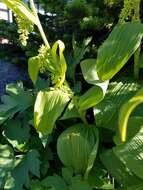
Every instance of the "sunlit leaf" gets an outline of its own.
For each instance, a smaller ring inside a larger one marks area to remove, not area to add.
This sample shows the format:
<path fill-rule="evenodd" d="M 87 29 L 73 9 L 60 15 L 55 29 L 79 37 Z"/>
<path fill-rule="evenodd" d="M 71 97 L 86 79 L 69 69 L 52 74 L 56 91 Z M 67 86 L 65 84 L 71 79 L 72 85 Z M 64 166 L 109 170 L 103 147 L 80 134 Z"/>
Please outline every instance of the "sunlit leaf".
<path fill-rule="evenodd" d="M 59 116 L 60 116 L 69 100 L 70 100 L 69 95 L 60 89 L 52 89 L 54 90 L 46 91 L 40 91 L 37 96 L 34 109 L 34 118 L 35 128 L 39 131 L 47 134 L 52 132 L 54 125 Z"/>
<path fill-rule="evenodd" d="M 124 78 L 124 79 L 121 80 L 121 79 L 116 82 L 111 82 L 109 85 L 106 95 L 102 101 L 94 107 L 94 114 L 97 126 L 100 127 L 107 128 L 113 130 L 117 130 L 118 121 L 119 111 L 122 105 L 126 102 L 141 88 L 141 84 L 138 83 L 128 78 Z"/>
<path fill-rule="evenodd" d="M 39 69 L 39 63 L 38 65 L 39 61 L 39 60 L 37 56 L 35 57 L 33 57 L 28 60 L 28 72 L 31 79 L 34 84 L 36 83 L 38 77 Z"/>
<path fill-rule="evenodd" d="M 102 44 L 98 51 L 97 59 L 96 64 L 97 62 L 97 71 L 98 75 L 101 80 L 108 80 L 112 78 L 127 62 L 129 59 L 135 52 L 139 46 L 141 42 L 143 34 L 143 25 L 140 23 L 128 23 L 121 25 L 117 25 L 110 34 L 106 41 Z"/>
<path fill-rule="evenodd" d="M 6 4 L 8 8 L 12 10 L 15 14 L 20 16 L 29 20 L 33 23 L 37 25 L 37 20 L 35 16 L 31 10 L 20 0 L 4 0 L 2 1 Z"/>
<path fill-rule="evenodd" d="M 142 88 L 136 93 L 137 94 L 133 97 L 127 102 L 122 106 L 119 114 L 119 121 L 118 119 L 120 133 L 121 135 L 121 140 L 124 141 L 126 140 L 127 126 L 129 118 L 132 112 L 139 104 L 143 103 L 143 88 Z"/>
<path fill-rule="evenodd" d="M 101 87 L 97 86 L 93 86 L 95 87 L 92 87 L 81 96 L 80 96 L 78 104 L 80 110 L 85 110 L 96 105 L 97 104 L 104 98 L 104 93 Z M 102 87 L 106 90 L 107 89 L 107 85 L 105 85 Z"/>

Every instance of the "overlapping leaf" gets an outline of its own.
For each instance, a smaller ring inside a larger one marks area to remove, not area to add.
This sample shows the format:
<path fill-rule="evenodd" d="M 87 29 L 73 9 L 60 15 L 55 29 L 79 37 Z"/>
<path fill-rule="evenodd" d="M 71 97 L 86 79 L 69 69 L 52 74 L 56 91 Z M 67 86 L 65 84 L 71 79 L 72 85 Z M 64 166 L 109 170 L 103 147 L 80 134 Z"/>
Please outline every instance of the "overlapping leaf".
<path fill-rule="evenodd" d="M 142 86 L 138 83 L 133 81 L 128 78 L 123 78 L 125 79 L 119 80 L 116 82 L 111 82 L 108 89 L 105 97 L 103 101 L 94 107 L 94 112 L 96 123 L 98 126 L 115 130 L 118 128 L 114 128 L 118 125 L 118 121 L 119 111 L 122 105 L 132 97 L 141 87 Z"/>
<path fill-rule="evenodd" d="M 132 173 L 133 173 L 141 179 L 143 180 L 143 126 L 138 133 L 128 142 L 122 145 L 118 146 L 114 148 L 113 149 L 113 150 L 115 154 L 122 162 L 124 164 L 129 168 Z"/>
<path fill-rule="evenodd" d="M 118 158 L 114 153 L 112 150 L 108 150 L 110 151 L 106 151 L 105 153 L 101 154 L 101 160 L 111 176 L 115 178 L 115 180 L 122 186 L 120 187 L 126 188 L 124 187 L 129 187 L 140 184 L 141 182 L 142 184 L 142 181 L 130 171 L 126 164 L 121 162 Z"/>
<path fill-rule="evenodd" d="M 87 59 L 83 61 L 80 64 L 82 72 L 83 75 L 85 80 L 90 84 L 92 84 L 95 86 L 91 88 L 85 93 L 85 94 L 80 97 L 79 102 L 79 108 L 80 110 L 84 110 L 96 105 L 97 104 L 104 98 L 108 85 L 109 81 L 105 81 L 103 82 L 99 80 L 96 69 L 96 60 L 94 59 Z"/>

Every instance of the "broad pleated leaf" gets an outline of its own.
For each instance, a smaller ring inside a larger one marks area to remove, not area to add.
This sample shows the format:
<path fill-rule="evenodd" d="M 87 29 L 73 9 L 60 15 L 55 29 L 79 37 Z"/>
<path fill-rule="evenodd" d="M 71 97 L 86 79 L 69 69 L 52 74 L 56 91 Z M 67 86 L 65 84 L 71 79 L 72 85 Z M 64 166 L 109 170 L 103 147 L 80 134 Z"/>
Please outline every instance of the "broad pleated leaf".
<path fill-rule="evenodd" d="M 94 162 L 96 158 L 97 153 L 99 144 L 99 134 L 97 130 L 95 132 L 96 138 L 96 142 L 89 156 L 87 167 L 84 177 L 86 179 L 88 179 L 89 174 L 92 168 L 93 168 Z"/>
<path fill-rule="evenodd" d="M 54 90 L 46 91 L 40 91 L 37 96 L 34 108 L 34 120 L 35 128 L 39 131 L 46 134 L 51 133 L 53 129 L 54 125 L 56 121 L 63 111 L 66 105 L 70 99 L 68 94 L 60 89 L 52 89 Z"/>
<path fill-rule="evenodd" d="M 139 132 L 135 135 L 135 137 L 130 140 L 130 141 L 125 144 L 116 147 L 112 149 L 116 155 L 130 170 L 133 173 L 141 179 L 143 180 L 143 127 L 142 127 Z"/>
<path fill-rule="evenodd" d="M 121 108 L 119 116 L 119 128 L 121 136 L 121 140 L 124 141 L 126 140 L 127 126 L 129 117 L 134 109 L 140 104 L 143 103 L 143 88 L 142 88 L 136 93 L 137 94 L 133 97 L 121 107 Z"/>
<path fill-rule="evenodd" d="M 97 128 L 94 127 L 96 126 L 81 124 L 77 124 L 65 130 L 59 137 L 57 143 L 57 152 L 60 159 L 65 166 L 73 169 L 75 173 L 80 174 L 85 174 L 84 178 L 88 179 L 88 175 L 92 168 L 95 160 L 98 148 L 99 137 Z"/>
<path fill-rule="evenodd" d="M 111 176 L 114 177 L 114 178 L 120 185 L 124 187 L 128 187 L 136 185 L 142 182 L 139 178 L 134 175 L 129 169 L 130 168 L 127 168 L 126 164 L 123 164 L 114 153 L 112 150 L 108 150 L 110 151 L 106 151 L 105 153 L 101 154 L 101 160 Z"/>
<path fill-rule="evenodd" d="M 95 118 L 97 126 L 107 128 L 112 130 L 116 130 L 117 129 L 118 121 L 119 111 L 122 105 L 130 99 L 141 87 L 141 85 L 136 82 L 133 81 L 128 78 L 125 78 L 116 82 L 112 82 L 110 83 L 105 97 L 104 100 L 95 106 L 94 111 Z"/>
<path fill-rule="evenodd" d="M 110 34 L 106 41 L 102 44 L 98 51 L 97 62 L 97 71 L 98 75 L 101 80 L 108 80 L 112 78 L 125 64 L 134 53 L 140 45 L 143 34 L 143 25 L 140 23 L 128 23 L 121 25 L 117 25 Z"/>

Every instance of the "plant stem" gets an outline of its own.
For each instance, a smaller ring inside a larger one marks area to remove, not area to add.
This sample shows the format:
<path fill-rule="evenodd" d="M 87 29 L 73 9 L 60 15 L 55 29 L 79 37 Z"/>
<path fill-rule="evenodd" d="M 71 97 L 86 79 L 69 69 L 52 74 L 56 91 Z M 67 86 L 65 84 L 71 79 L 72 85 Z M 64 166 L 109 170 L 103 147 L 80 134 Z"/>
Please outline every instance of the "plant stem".
<path fill-rule="evenodd" d="M 37 26 L 41 35 L 42 38 L 46 46 L 50 49 L 50 46 L 45 34 L 42 26 L 38 16 L 36 8 L 34 2 L 34 0 L 28 0 L 30 1 L 31 9 L 32 9 L 35 16 L 37 20 Z"/>
<path fill-rule="evenodd" d="M 88 124 L 88 123 L 85 116 L 86 116 L 86 111 L 83 111 L 79 110 L 78 105 L 78 100 L 77 96 L 73 96 L 73 98 L 72 99 L 75 106 L 80 116 L 80 117 L 84 124 Z"/>
<path fill-rule="evenodd" d="M 81 120 L 85 123 L 83 124 L 88 124 L 88 123 L 85 116 L 86 115 L 86 111 L 82 111 L 78 110 Z"/>
<path fill-rule="evenodd" d="M 134 75 L 135 79 L 139 79 L 139 75 L 140 65 L 139 56 L 140 58 L 140 45 L 139 47 L 136 51 L 134 55 Z"/>

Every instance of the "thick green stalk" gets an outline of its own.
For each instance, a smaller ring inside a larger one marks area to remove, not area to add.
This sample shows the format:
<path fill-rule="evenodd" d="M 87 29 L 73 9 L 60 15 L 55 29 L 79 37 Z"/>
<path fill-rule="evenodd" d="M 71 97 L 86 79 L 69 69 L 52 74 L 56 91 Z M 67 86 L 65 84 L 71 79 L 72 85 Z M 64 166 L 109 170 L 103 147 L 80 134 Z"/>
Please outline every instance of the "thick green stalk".
<path fill-rule="evenodd" d="M 50 46 L 45 34 L 42 26 L 38 16 L 36 8 L 34 2 L 34 0 L 29 0 L 30 2 L 31 7 L 35 16 L 37 20 L 37 26 L 41 35 L 42 38 L 46 46 L 50 49 Z"/>
<path fill-rule="evenodd" d="M 140 65 L 140 45 L 139 47 L 136 51 L 134 55 L 134 75 L 135 79 L 139 79 L 139 75 Z"/>
<path fill-rule="evenodd" d="M 78 100 L 77 96 L 73 96 L 72 100 L 73 100 L 75 106 L 80 116 L 80 117 L 84 124 L 88 124 L 87 120 L 86 119 L 86 111 L 83 111 L 79 110 L 78 105 Z"/>
<path fill-rule="evenodd" d="M 140 65 L 140 54 L 141 46 L 139 46 L 134 55 L 134 75 L 135 79 L 139 79 L 139 75 Z M 135 11 L 134 15 L 132 19 L 133 22 L 141 22 L 140 19 L 140 6 L 141 0 L 137 0 L 136 5 Z"/>

